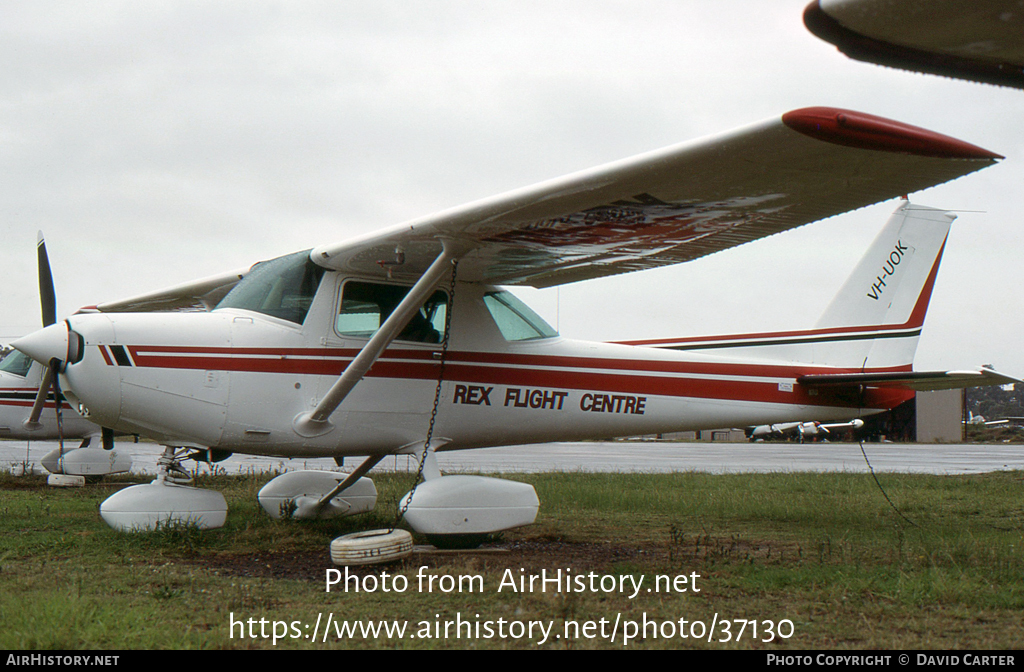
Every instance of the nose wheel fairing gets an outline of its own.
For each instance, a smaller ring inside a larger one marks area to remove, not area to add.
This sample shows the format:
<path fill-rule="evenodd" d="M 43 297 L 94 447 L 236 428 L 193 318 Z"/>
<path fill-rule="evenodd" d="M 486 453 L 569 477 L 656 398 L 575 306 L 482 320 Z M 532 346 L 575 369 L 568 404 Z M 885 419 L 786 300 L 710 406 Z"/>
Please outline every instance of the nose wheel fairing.
<path fill-rule="evenodd" d="M 100 507 L 100 515 L 108 525 L 116 530 L 128 532 L 151 531 L 167 528 L 194 526 L 199 529 L 210 529 L 222 527 L 226 521 L 227 504 L 223 495 L 216 491 L 197 488 L 184 485 L 192 479 L 179 462 L 190 454 L 187 449 L 177 449 L 167 446 L 158 461 L 158 475 L 156 480 L 148 484 L 132 486 L 121 490 L 105 500 Z"/>

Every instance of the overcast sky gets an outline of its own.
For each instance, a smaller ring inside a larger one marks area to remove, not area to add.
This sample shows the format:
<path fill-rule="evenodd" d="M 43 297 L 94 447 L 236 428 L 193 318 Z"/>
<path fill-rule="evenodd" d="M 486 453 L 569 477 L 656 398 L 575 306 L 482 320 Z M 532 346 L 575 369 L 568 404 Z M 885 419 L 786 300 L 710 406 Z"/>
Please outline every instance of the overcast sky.
<path fill-rule="evenodd" d="M 899 71 L 849 60 L 805 30 L 800 17 L 807 0 L 690 1 L 342 2 L 6 2 L 0 5 L 0 255 L 4 276 L 0 342 L 33 331 L 39 324 L 34 248 L 37 229 L 46 234 L 62 317 L 83 306 L 165 287 L 315 245 L 339 241 L 445 208 L 651 149 L 730 129 L 809 105 L 828 105 L 879 114 L 960 138 L 1007 156 L 1002 164 L 910 197 L 919 204 L 964 211 L 954 224 L 918 352 L 917 368 L 966 368 L 988 363 L 1023 378 L 1021 290 L 1024 286 L 1024 203 L 1024 92 Z M 605 340 L 664 337 L 810 327 L 895 207 L 891 201 L 676 267 L 520 293 L 567 336 Z"/>

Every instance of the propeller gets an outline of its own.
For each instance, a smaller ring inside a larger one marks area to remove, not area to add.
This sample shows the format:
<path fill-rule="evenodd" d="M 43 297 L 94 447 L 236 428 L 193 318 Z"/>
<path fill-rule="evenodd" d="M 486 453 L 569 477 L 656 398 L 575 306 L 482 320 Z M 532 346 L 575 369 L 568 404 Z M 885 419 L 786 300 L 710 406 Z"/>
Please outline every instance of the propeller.
<path fill-rule="evenodd" d="M 46 249 L 43 233 L 39 230 L 37 241 L 37 260 L 41 313 L 44 331 L 48 330 L 55 336 L 60 337 L 54 332 L 61 328 L 56 326 L 56 298 L 51 269 Z M 52 389 L 57 411 L 58 429 L 62 435 L 61 400 L 57 375 L 65 363 L 55 357 L 50 359 L 44 373 L 28 419 L 24 423 L 26 429 L 37 429 L 41 427 L 39 420 L 48 394 Z"/>
<path fill-rule="evenodd" d="M 56 297 L 53 279 L 43 234 L 39 231 L 37 241 L 37 263 L 41 313 L 43 329 L 12 342 L 13 346 L 45 367 L 29 416 L 22 425 L 29 430 L 38 430 L 43 426 L 39 421 L 48 396 L 51 392 L 56 411 L 57 433 L 60 443 L 60 456 L 58 464 L 62 464 L 65 451 L 62 409 L 64 398 L 60 388 L 59 374 L 63 372 L 68 364 L 79 362 L 84 354 L 84 339 L 65 321 L 58 324 L 56 316 Z M 102 447 L 110 451 L 114 446 L 114 431 L 108 428 L 101 428 Z"/>
<path fill-rule="evenodd" d="M 47 393 L 52 388 L 53 374 L 53 369 L 47 365 L 44 371 L 29 417 L 23 424 L 26 430 L 39 430 L 42 426 L 39 421 Z"/>

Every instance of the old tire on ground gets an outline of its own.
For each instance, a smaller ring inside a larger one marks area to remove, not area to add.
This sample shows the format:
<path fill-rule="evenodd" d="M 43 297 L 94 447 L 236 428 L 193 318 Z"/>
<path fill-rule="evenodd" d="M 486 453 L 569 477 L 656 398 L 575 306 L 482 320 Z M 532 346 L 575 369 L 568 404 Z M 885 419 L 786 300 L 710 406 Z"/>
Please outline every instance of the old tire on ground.
<path fill-rule="evenodd" d="M 331 561 L 336 565 L 345 566 L 379 564 L 397 561 L 411 555 L 413 548 L 412 536 L 408 531 L 380 529 L 344 535 L 333 540 L 330 545 Z"/>

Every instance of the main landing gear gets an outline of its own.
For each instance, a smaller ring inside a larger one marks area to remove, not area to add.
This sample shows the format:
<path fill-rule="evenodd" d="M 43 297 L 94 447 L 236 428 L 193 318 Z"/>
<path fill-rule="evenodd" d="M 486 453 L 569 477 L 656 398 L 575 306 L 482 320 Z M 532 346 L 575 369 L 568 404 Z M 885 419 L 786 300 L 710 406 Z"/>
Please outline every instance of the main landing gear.
<path fill-rule="evenodd" d="M 424 480 L 400 500 L 399 508 L 410 527 L 436 545 L 445 547 L 477 545 L 490 534 L 530 524 L 534 521 L 539 505 L 535 490 L 528 484 L 481 476 L 460 475 L 442 476 L 438 470 L 434 450 L 428 450 L 422 472 Z M 265 511 L 274 518 L 320 518 L 353 515 L 374 510 L 377 494 L 373 481 L 363 475 L 380 461 L 381 455 L 367 458 L 351 475 L 319 471 L 302 471 L 288 472 L 273 479 L 260 491 L 258 498 Z"/>
<path fill-rule="evenodd" d="M 528 484 L 483 476 L 465 475 L 442 476 L 437 466 L 435 451 L 427 450 L 422 473 L 425 480 L 403 497 L 399 509 L 404 512 L 404 519 L 415 532 L 425 535 L 430 543 L 439 548 L 474 548 L 495 533 L 534 523 L 539 506 L 539 500 L 533 487 Z"/>

